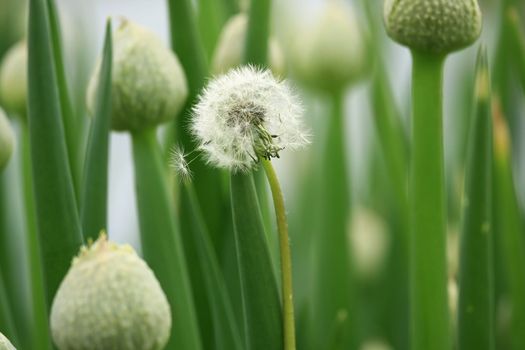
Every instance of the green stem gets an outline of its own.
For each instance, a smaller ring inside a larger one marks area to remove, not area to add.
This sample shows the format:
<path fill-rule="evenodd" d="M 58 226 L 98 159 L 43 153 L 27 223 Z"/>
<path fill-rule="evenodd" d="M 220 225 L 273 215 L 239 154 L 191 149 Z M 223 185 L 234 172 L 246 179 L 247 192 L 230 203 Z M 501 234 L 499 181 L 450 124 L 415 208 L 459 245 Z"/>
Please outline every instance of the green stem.
<path fill-rule="evenodd" d="M 447 285 L 445 211 L 443 137 L 442 122 L 442 81 L 444 57 L 438 57 L 412 52 L 413 61 L 412 84 L 412 155 L 410 179 L 410 195 L 411 231 L 410 253 L 411 301 L 412 350 L 445 350 L 451 348 L 447 295 Z"/>
<path fill-rule="evenodd" d="M 271 190 L 275 208 L 279 238 L 281 266 L 281 281 L 283 312 L 284 350 L 295 350 L 295 332 L 294 309 L 293 298 L 292 275 L 291 256 L 285 205 L 284 204 L 284 199 L 277 176 L 271 162 L 267 160 L 263 160 L 262 162 Z"/>
<path fill-rule="evenodd" d="M 326 142 L 319 165 L 321 169 L 319 183 L 321 187 L 321 195 L 319 206 L 321 208 L 320 227 L 314 235 L 314 255 L 315 263 L 312 319 L 313 323 L 313 349 L 324 349 L 330 341 L 331 334 L 336 334 L 340 339 L 343 348 L 352 348 L 357 345 L 357 340 L 354 336 L 352 324 L 356 308 L 354 301 L 355 295 L 354 284 L 349 253 L 349 242 L 347 238 L 348 218 L 350 213 L 351 205 L 345 138 L 344 94 L 340 92 L 332 96 L 333 111 L 329 118 L 328 132 L 325 138 Z M 334 325 L 342 330 L 333 333 Z"/>
<path fill-rule="evenodd" d="M 492 246 L 493 225 L 492 220 L 492 130 L 488 70 L 485 51 L 480 51 L 478 58 L 478 63 L 475 102 L 476 100 L 476 112 L 472 121 L 468 161 L 466 171 L 465 192 L 463 202 L 464 209 L 460 251 L 459 295 L 458 310 L 458 349 L 463 350 L 475 349 L 484 350 L 494 350 L 493 305 Z"/>
<path fill-rule="evenodd" d="M 132 140 L 135 169 L 136 192 L 142 248 L 145 260 L 153 270 L 166 294 L 171 307 L 173 320 L 172 335 L 166 348 L 197 350 L 202 349 L 194 305 L 180 233 L 173 216 L 174 206 L 167 183 L 165 168 L 154 128 L 133 133 Z"/>

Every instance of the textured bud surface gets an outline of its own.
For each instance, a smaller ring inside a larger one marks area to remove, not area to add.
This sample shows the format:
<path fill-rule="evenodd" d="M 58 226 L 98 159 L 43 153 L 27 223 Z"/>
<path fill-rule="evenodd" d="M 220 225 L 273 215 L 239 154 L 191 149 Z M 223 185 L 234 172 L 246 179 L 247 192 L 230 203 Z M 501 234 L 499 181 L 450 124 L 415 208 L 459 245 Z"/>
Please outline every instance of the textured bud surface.
<path fill-rule="evenodd" d="M 384 17 L 386 29 L 390 37 L 402 44 L 416 50 L 427 53 L 440 54 L 446 54 L 463 48 L 473 43 L 480 35 L 482 22 L 481 13 L 477 0 L 386 0 L 384 7 Z"/>
<path fill-rule="evenodd" d="M 133 131 L 155 126 L 173 119 L 181 109 L 188 95 L 188 91 L 186 79 L 180 63 L 172 51 L 167 48 L 156 35 L 145 28 L 125 19 L 114 34 L 113 39 L 112 105 L 112 129 L 117 130 L 128 130 Z M 87 100 L 89 109 L 93 112 L 100 65 L 99 63 L 91 78 L 88 90 Z"/>
<path fill-rule="evenodd" d="M 339 0 L 331 0 L 327 2 L 319 20 L 315 25 L 301 33 L 296 42 L 293 53 L 295 74 L 300 79 L 311 86 L 326 90 L 339 90 L 360 77 L 366 69 L 366 47 L 364 37 L 356 15 L 351 7 Z"/>
<path fill-rule="evenodd" d="M 0 334 L 0 350 L 16 350 L 16 349 L 5 336 L 1 333 Z"/>
<path fill-rule="evenodd" d="M 143 260 L 139 258 L 130 246 L 119 246 L 106 240 L 104 234 L 89 248 L 83 247 L 78 256 L 74 259 L 71 267 L 61 284 L 54 300 L 51 311 L 51 329 L 54 342 L 60 350 L 116 349 L 123 350 L 162 350 L 170 335 L 171 323 L 171 314 L 167 299 L 153 273 Z"/>
<path fill-rule="evenodd" d="M 27 97 L 27 46 L 25 41 L 21 41 L 10 48 L 2 62 L 0 69 L 0 100 L 5 108 L 10 112 L 21 114 L 25 114 Z"/>
<path fill-rule="evenodd" d="M 245 13 L 241 13 L 232 17 L 225 25 L 222 31 L 214 54 L 212 66 L 214 73 L 224 73 L 233 68 L 242 64 L 244 55 L 244 51 L 248 22 L 248 17 Z M 275 75 L 282 75 L 284 72 L 284 57 L 278 42 L 271 36 L 268 43 L 268 61 L 270 68 Z"/>
<path fill-rule="evenodd" d="M 197 104 L 194 108 L 191 124 L 191 130 L 209 163 L 235 171 L 246 171 L 254 168 L 260 159 L 278 157 L 280 151 L 286 148 L 292 149 L 303 146 L 309 142 L 302 123 L 302 108 L 300 102 L 285 82 L 276 80 L 270 72 L 244 66 L 230 71 L 226 74 L 211 81 L 200 96 Z"/>
<path fill-rule="evenodd" d="M 9 121 L 6 116 L 3 110 L 0 107 L 0 170 L 3 169 L 9 160 L 13 151 L 15 140 L 15 136 Z"/>

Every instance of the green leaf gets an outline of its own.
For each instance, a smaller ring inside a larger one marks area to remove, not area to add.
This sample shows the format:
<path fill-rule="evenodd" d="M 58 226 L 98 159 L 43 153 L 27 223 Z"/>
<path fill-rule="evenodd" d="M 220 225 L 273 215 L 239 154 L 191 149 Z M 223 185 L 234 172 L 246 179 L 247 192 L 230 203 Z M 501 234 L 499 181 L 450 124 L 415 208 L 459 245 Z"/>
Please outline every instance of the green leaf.
<path fill-rule="evenodd" d="M 211 310 L 211 317 L 213 324 L 213 340 L 214 348 L 220 350 L 239 350 L 243 348 L 238 326 L 235 319 L 231 302 L 215 251 L 210 240 L 194 190 L 191 184 L 187 183 L 182 190 L 183 202 L 189 204 L 189 207 L 181 208 L 181 214 L 189 217 L 191 224 L 191 231 L 185 232 L 186 244 L 192 244 L 196 252 L 194 258 L 198 263 L 200 273 L 199 276 L 192 276 L 202 279 L 199 283 L 207 299 L 207 303 Z M 211 333 L 209 329 L 203 331 Z M 192 284 L 195 289 L 197 284 Z"/>
<path fill-rule="evenodd" d="M 18 344 L 18 336 L 17 338 L 15 327 L 9 302 L 6 291 L 3 276 L 0 270 L 0 325 L 1 333 L 5 335 L 15 346 Z"/>
<path fill-rule="evenodd" d="M 42 255 L 47 305 L 50 306 L 57 288 L 69 267 L 71 260 L 81 246 L 81 231 L 66 147 L 65 136 L 61 118 L 61 110 L 55 70 L 56 66 L 52 49 L 50 31 L 45 0 L 31 0 L 29 6 L 28 57 L 28 104 L 29 110 L 28 114 L 37 223 L 40 244 Z"/>
<path fill-rule="evenodd" d="M 91 239 L 96 240 L 100 231 L 107 228 L 107 198 L 108 176 L 108 160 L 111 113 L 111 88 L 112 66 L 112 42 L 111 23 L 109 19 L 106 27 L 105 42 L 103 52 L 103 58 L 99 75 L 96 97 L 94 117 L 92 121 L 86 154 L 81 214 L 83 232 L 85 240 Z"/>
<path fill-rule="evenodd" d="M 461 236 L 460 255 L 458 321 L 458 346 L 460 350 L 465 349 L 491 350 L 495 348 L 493 321 L 493 304 L 492 243 L 492 130 L 489 83 L 487 56 L 486 50 L 482 48 L 478 54 L 475 101 L 476 111 L 472 121 L 469 150 L 469 155 L 467 161 L 465 191 L 463 201 L 463 224 Z"/>
<path fill-rule="evenodd" d="M 193 297 L 188 275 L 181 237 L 174 216 L 175 210 L 167 183 L 166 175 L 162 157 L 154 129 L 134 133 L 132 137 L 135 172 L 136 193 L 143 256 L 154 272 L 166 294 L 171 307 L 173 323 L 172 328 L 172 335 L 166 348 L 170 349 L 193 350 L 198 350 L 202 348 L 198 327 Z"/>
<path fill-rule="evenodd" d="M 64 62 L 64 56 L 62 46 L 61 29 L 58 14 L 54 0 L 47 0 L 48 16 L 51 40 L 52 47 L 54 58 L 56 80 L 58 84 L 58 89 L 61 113 L 65 133 L 69 164 L 71 171 L 75 194 L 75 199 L 78 199 L 78 192 L 80 188 L 81 155 L 79 151 L 81 139 L 76 119 L 73 111 L 66 76 L 66 70 Z"/>
<path fill-rule="evenodd" d="M 276 281 L 272 266 L 253 178 L 251 174 L 231 174 L 231 199 L 233 214 L 235 240 L 241 283 L 244 322 L 246 327 L 245 342 L 245 348 L 251 350 L 283 349 L 283 340 L 282 313 Z"/>
<path fill-rule="evenodd" d="M 512 161 L 509 131 L 503 115 L 499 101 L 496 100 L 494 110 L 494 157 L 493 190 L 495 233 L 497 245 L 502 250 L 498 253 L 502 260 L 502 264 L 508 287 L 509 297 L 512 310 L 511 323 L 511 335 L 512 349 L 525 349 L 525 311 L 525 229 L 517 198 L 512 169 Z"/>

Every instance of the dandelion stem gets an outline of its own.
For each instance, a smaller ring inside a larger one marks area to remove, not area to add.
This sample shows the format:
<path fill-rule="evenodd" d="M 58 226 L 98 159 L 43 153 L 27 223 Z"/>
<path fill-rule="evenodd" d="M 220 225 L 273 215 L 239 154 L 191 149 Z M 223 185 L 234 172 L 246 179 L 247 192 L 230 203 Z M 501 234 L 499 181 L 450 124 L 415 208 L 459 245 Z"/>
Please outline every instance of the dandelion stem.
<path fill-rule="evenodd" d="M 410 172 L 411 226 L 410 234 L 411 284 L 411 321 L 412 349 L 441 350 L 450 349 L 451 345 L 447 299 L 447 283 L 445 245 L 445 214 L 443 137 L 442 122 L 442 76 L 445 56 L 427 55 L 413 51 L 412 94 L 412 159 Z"/>
<path fill-rule="evenodd" d="M 296 348 L 295 341 L 295 329 L 292 280 L 291 254 L 290 250 L 288 228 L 284 199 L 277 176 L 270 160 L 263 160 L 262 162 L 271 190 L 275 209 L 279 238 L 281 266 L 281 270 L 283 315 L 284 350 L 292 350 Z"/>

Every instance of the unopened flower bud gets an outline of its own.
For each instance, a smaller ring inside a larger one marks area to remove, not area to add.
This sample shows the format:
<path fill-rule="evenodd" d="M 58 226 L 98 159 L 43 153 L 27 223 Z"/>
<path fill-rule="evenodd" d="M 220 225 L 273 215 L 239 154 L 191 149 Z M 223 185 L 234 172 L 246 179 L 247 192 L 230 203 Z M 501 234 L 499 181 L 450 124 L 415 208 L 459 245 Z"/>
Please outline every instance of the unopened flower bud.
<path fill-rule="evenodd" d="M 384 20 L 387 32 L 392 39 L 410 48 L 424 53 L 439 54 L 447 54 L 470 45 L 480 36 L 482 21 L 481 12 L 477 0 L 386 0 L 384 6 Z"/>
<path fill-rule="evenodd" d="M 0 332 L 0 350 L 16 350 L 16 349 L 6 337 Z"/>
<path fill-rule="evenodd" d="M 27 97 L 27 48 L 26 41 L 21 41 L 10 48 L 2 62 L 0 69 L 0 100 L 8 112 L 20 115 L 24 115 L 26 111 Z"/>
<path fill-rule="evenodd" d="M 367 59 L 364 35 L 357 18 L 352 8 L 340 0 L 331 0 L 326 2 L 325 7 L 318 21 L 309 29 L 301 33 L 296 40 L 293 54 L 294 62 L 292 67 L 297 78 L 312 87 L 326 91 L 339 91 L 349 84 L 360 78 L 367 67 Z"/>
<path fill-rule="evenodd" d="M 220 36 L 213 58 L 212 67 L 214 73 L 221 74 L 226 72 L 232 68 L 239 66 L 243 63 L 243 59 L 245 50 L 246 36 L 248 24 L 248 17 L 245 13 L 241 13 L 232 17 L 225 25 Z M 284 56 L 280 47 L 276 39 L 271 36 L 268 41 L 268 64 L 273 73 L 278 76 L 284 75 Z"/>
<path fill-rule="evenodd" d="M 155 126 L 173 119 L 181 109 L 187 97 L 188 93 L 186 78 L 180 63 L 174 53 L 164 45 L 156 35 L 144 27 L 127 20 L 123 21 L 113 36 L 112 105 L 112 129 L 120 131 L 135 131 Z M 88 109 L 94 111 L 95 95 L 100 68 L 100 63 L 93 74 L 89 84 L 87 97 Z"/>
<path fill-rule="evenodd" d="M 2 170 L 9 160 L 13 152 L 15 141 L 14 133 L 11 126 L 9 121 L 6 116 L 3 110 L 0 107 L 0 170 Z"/>
<path fill-rule="evenodd" d="M 74 259 L 71 267 L 61 284 L 54 299 L 50 317 L 53 340 L 60 350 L 76 350 L 85 349 L 158 350 L 163 349 L 170 335 L 171 323 L 171 313 L 167 299 L 152 271 L 130 246 L 125 245 L 121 246 L 107 241 L 104 234 L 91 247 L 83 247 L 78 256 Z"/>

